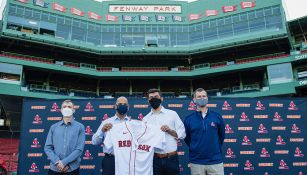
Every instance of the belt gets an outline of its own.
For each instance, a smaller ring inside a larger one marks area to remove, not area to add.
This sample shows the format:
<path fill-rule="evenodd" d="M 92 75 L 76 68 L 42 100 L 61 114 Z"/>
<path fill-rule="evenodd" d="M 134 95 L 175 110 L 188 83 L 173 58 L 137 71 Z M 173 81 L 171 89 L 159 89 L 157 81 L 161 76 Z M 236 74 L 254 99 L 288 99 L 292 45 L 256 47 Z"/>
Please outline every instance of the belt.
<path fill-rule="evenodd" d="M 169 156 L 177 155 L 177 151 L 173 151 L 174 152 L 164 153 L 166 154 L 161 154 L 155 153 L 155 155 L 154 153 L 155 157 L 162 158 L 171 157 Z"/>
<path fill-rule="evenodd" d="M 105 153 L 104 152 L 105 156 L 111 157 L 115 157 L 114 156 L 113 154 Z"/>

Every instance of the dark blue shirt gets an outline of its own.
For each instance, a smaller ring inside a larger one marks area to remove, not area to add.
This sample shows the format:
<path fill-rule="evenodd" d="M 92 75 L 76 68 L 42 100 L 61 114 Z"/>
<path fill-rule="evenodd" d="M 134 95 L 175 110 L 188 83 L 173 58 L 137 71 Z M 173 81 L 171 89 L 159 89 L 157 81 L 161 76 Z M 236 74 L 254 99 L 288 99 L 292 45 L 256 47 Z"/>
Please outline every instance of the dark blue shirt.
<path fill-rule="evenodd" d="M 189 148 L 189 157 L 190 163 L 205 165 L 209 165 L 222 163 L 222 145 L 224 140 L 225 134 L 225 128 L 223 119 L 221 115 L 215 112 L 208 109 L 207 113 L 205 117 L 202 116 L 201 112 L 197 111 L 193 113 L 186 117 L 184 122 L 186 133 L 186 138 L 184 139 Z"/>
<path fill-rule="evenodd" d="M 78 168 L 79 168 L 81 160 L 80 156 L 81 156 L 84 148 L 85 142 L 85 132 L 84 125 L 74 120 L 65 124 L 63 120 L 56 123 L 51 126 L 48 134 L 44 149 L 48 157 L 51 161 L 50 165 L 50 169 L 57 172 L 57 168 L 55 164 L 60 159 L 64 166 L 69 165 L 68 173 Z"/>

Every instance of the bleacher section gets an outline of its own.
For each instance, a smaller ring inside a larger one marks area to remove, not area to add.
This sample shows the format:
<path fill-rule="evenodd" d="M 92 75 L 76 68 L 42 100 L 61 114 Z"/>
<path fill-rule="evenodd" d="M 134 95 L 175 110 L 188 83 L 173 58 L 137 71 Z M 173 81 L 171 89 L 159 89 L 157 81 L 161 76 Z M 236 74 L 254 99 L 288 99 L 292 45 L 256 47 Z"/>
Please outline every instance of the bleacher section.
<path fill-rule="evenodd" d="M 14 59 L 18 59 L 27 61 L 45 63 L 49 64 L 53 64 L 70 67 L 73 68 L 77 68 L 88 69 L 100 72 L 110 72 L 115 71 L 130 72 L 161 72 L 174 71 L 174 68 L 170 71 L 168 67 L 121 67 L 121 69 L 112 67 L 100 67 L 96 65 L 91 65 L 92 67 L 93 68 L 85 67 L 84 64 L 88 65 L 90 64 L 82 63 L 78 63 L 63 61 L 55 61 L 52 59 L 31 56 L 8 52 L 2 52 L 0 55 L 1 56 Z M 191 71 L 195 69 L 206 68 L 206 67 L 212 69 L 227 66 L 239 64 L 245 64 L 247 63 L 263 61 L 288 57 L 291 55 L 284 53 L 275 53 L 277 54 L 273 54 L 253 57 L 238 59 L 234 61 L 225 61 L 213 63 L 206 63 L 189 67 L 176 67 L 175 71 L 183 72 L 187 72 Z M 306 51 L 302 51 L 303 54 Z"/>

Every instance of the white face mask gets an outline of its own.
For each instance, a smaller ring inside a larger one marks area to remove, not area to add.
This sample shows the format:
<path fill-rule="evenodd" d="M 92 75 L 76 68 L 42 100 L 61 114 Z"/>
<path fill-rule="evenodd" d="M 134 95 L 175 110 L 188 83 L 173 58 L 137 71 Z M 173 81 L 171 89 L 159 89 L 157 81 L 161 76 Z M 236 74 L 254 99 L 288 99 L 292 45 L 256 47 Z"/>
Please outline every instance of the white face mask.
<path fill-rule="evenodd" d="M 67 108 L 63 108 L 61 111 L 62 115 L 65 117 L 72 116 L 73 114 L 73 110 L 71 108 L 65 107 Z"/>

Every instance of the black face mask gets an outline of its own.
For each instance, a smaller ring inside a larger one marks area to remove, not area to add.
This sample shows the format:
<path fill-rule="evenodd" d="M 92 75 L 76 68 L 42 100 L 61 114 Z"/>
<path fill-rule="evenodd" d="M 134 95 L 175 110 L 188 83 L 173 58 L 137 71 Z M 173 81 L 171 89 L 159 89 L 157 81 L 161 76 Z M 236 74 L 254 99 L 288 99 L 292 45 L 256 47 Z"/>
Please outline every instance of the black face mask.
<path fill-rule="evenodd" d="M 116 109 L 119 114 L 124 115 L 128 112 L 128 105 L 124 104 L 118 104 Z"/>
<path fill-rule="evenodd" d="M 149 100 L 149 102 L 151 106 L 153 109 L 157 109 L 160 105 L 162 101 L 160 100 L 162 99 L 157 98 L 153 98 Z"/>

